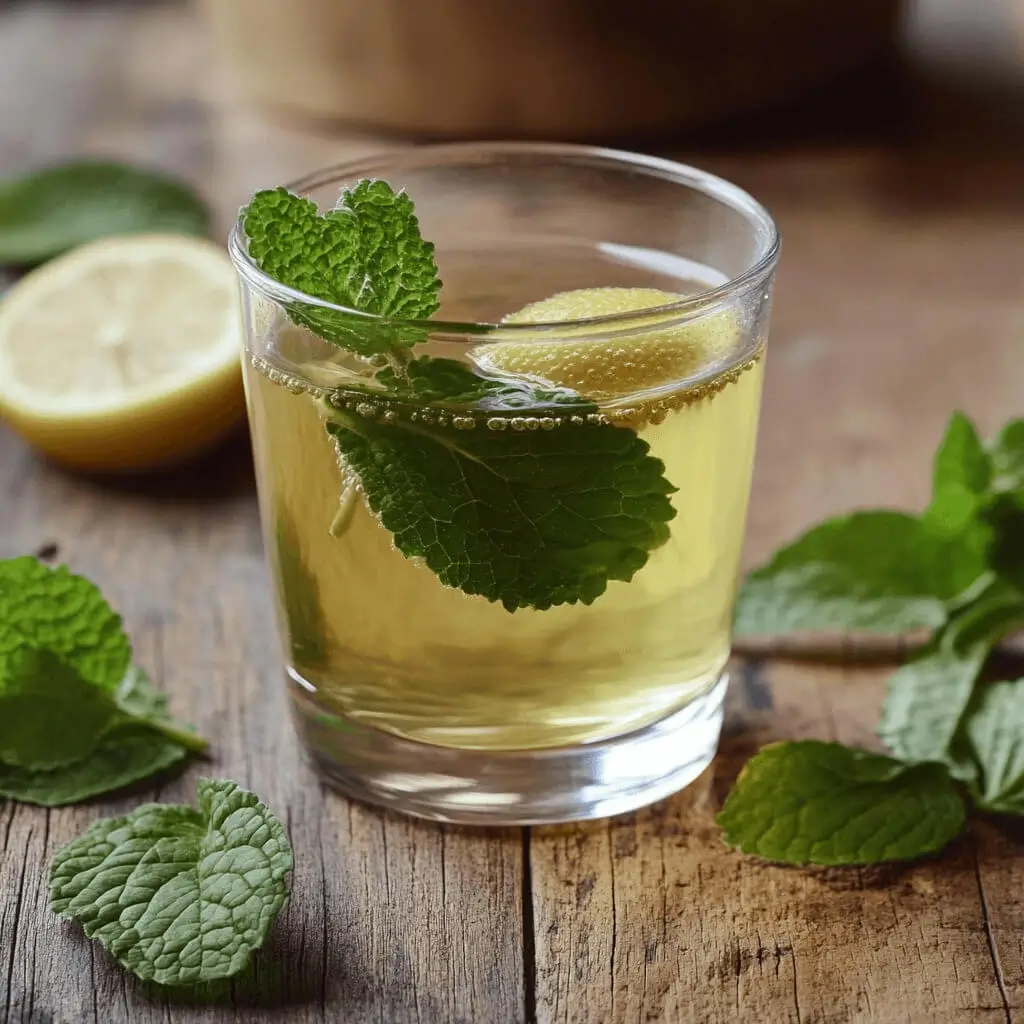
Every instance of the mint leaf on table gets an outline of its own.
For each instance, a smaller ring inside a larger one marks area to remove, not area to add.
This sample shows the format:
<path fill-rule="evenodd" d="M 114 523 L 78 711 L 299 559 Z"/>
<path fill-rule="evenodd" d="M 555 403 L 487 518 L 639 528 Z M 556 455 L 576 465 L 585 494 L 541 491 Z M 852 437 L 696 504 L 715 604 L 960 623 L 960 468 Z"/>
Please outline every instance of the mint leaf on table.
<path fill-rule="evenodd" d="M 181 762 L 188 753 L 204 752 L 207 743 L 189 726 L 174 720 L 168 713 L 166 697 L 157 691 L 141 668 L 130 666 L 131 648 L 118 617 L 92 583 L 61 568 L 51 569 L 30 556 L 0 561 L 0 796 L 53 806 L 114 790 Z"/>
<path fill-rule="evenodd" d="M 72 668 L 49 651 L 22 647 L 8 654 L 0 680 L 0 763 L 31 769 L 50 769 L 82 759 L 96 747 L 101 736 L 119 713 L 109 692 L 86 681 Z"/>
<path fill-rule="evenodd" d="M 0 561 L 0 671 L 11 652 L 26 645 L 51 652 L 78 672 L 86 681 L 110 690 L 115 690 L 127 671 L 131 655 L 130 643 L 122 628 L 121 619 L 112 609 L 93 582 L 71 573 L 63 565 L 52 569 L 30 555 Z"/>
<path fill-rule="evenodd" d="M 889 682 L 878 733 L 894 754 L 908 762 L 955 760 L 952 750 L 960 721 L 969 702 L 981 670 L 993 647 L 1005 636 L 1024 624 L 1024 594 L 998 580 L 939 632 L 929 645 L 894 673 Z"/>
<path fill-rule="evenodd" d="M 411 199 L 380 180 L 363 180 L 343 191 L 336 207 L 322 215 L 312 200 L 294 195 L 283 188 L 257 191 L 241 213 L 250 255 L 260 269 L 280 283 L 318 299 L 355 311 L 347 314 L 303 301 L 287 304 L 289 318 L 314 331 L 318 336 L 366 356 L 410 346 L 424 339 L 423 332 L 378 322 L 374 316 L 400 320 L 425 320 L 439 309 L 439 283 L 433 245 L 422 239 Z"/>
<path fill-rule="evenodd" d="M 965 826 L 965 805 L 944 767 L 936 764 L 905 765 L 894 759 L 827 742 L 804 741 L 773 744 L 764 748 L 746 764 L 717 818 L 727 843 L 762 859 L 792 864 L 847 865 L 914 859 L 941 851 Z"/>
<path fill-rule="evenodd" d="M 105 236 L 143 232 L 167 232 L 206 235 L 210 219 L 204 203 L 186 186 L 159 172 L 114 163 L 84 160 L 48 167 L 0 184 L 0 264 L 27 265 L 39 263 L 83 243 Z"/>
<path fill-rule="evenodd" d="M 396 546 L 408 557 L 421 557 L 445 585 L 501 603 L 510 611 L 525 607 L 544 609 L 564 603 L 590 603 L 604 592 L 610 580 L 629 581 L 669 535 L 667 523 L 676 515 L 669 498 L 674 488 L 664 479 L 662 462 L 649 454 L 649 446 L 632 430 L 582 419 L 597 408 L 580 402 L 575 408 L 578 424 L 565 417 L 551 429 L 493 431 L 480 422 L 470 429 L 406 420 L 363 417 L 356 411 L 333 410 L 327 425 L 342 457 L 359 475 L 368 503 L 394 537 Z"/>
<path fill-rule="evenodd" d="M 197 785 L 199 809 L 177 805 L 146 804 L 123 817 L 95 822 L 86 832 L 57 851 L 50 867 L 51 908 L 62 917 L 80 922 L 87 936 L 100 942 L 124 967 L 143 979 L 170 986 L 192 985 L 234 976 L 245 968 L 254 950 L 261 946 L 287 897 L 286 877 L 293 865 L 292 851 L 282 824 L 257 797 L 231 781 L 201 779 Z"/>
<path fill-rule="evenodd" d="M 33 770 L 0 763 L 0 797 L 50 807 L 77 803 L 106 793 L 115 791 L 180 765 L 191 752 L 184 747 L 161 737 L 148 728 L 126 723 L 116 725 L 102 735 L 96 747 L 83 759 L 53 770 Z"/>
<path fill-rule="evenodd" d="M 1024 678 L 1013 681 L 994 682 L 979 688 L 965 714 L 962 726 L 963 751 L 975 769 L 968 783 L 977 804 L 982 810 L 1019 815 L 1024 814 Z"/>
<path fill-rule="evenodd" d="M 738 595 L 734 626 L 738 635 L 774 634 L 805 630 L 856 629 L 897 635 L 920 627 L 938 628 L 947 618 L 946 602 L 958 595 L 985 570 L 980 557 L 929 533 L 917 518 L 897 511 L 864 511 L 826 521 L 775 554 L 767 565 L 751 573 Z"/>

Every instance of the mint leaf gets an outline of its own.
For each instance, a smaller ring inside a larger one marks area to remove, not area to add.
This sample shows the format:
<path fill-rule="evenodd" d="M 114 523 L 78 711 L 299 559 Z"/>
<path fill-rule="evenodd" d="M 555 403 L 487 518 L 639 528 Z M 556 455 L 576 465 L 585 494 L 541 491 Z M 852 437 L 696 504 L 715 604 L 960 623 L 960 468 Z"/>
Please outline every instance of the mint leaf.
<path fill-rule="evenodd" d="M 573 412 L 577 412 L 581 402 L 580 396 L 568 389 L 556 388 L 542 389 L 523 379 L 482 377 L 460 362 L 451 359 L 422 356 L 410 361 L 399 373 L 389 366 L 377 373 L 376 380 L 387 388 L 388 397 L 423 404 L 433 404 L 456 410 L 471 405 L 482 411 L 523 410 L 564 412 L 566 406 L 574 406 Z M 597 406 L 588 405 L 586 412 L 593 412 Z"/>
<path fill-rule="evenodd" d="M 422 240 L 412 202 L 404 192 L 394 192 L 384 180 L 363 180 L 350 190 L 343 191 L 337 207 L 322 216 L 314 202 L 279 188 L 257 192 L 242 212 L 249 254 L 260 268 L 277 281 L 319 299 L 359 312 L 344 313 L 307 303 L 288 304 L 288 317 L 324 338 L 366 356 L 408 346 L 425 339 L 423 331 L 389 325 L 358 313 L 404 320 L 426 320 L 439 308 L 439 283 L 433 245 Z"/>
<path fill-rule="evenodd" d="M 848 865 L 913 859 L 940 851 L 962 831 L 965 821 L 965 805 L 943 766 L 935 764 L 906 766 L 890 758 L 826 742 L 806 741 L 773 744 L 764 748 L 746 764 L 717 818 L 728 844 L 764 859 L 793 864 Z"/>
<path fill-rule="evenodd" d="M 187 755 L 187 750 L 179 744 L 162 739 L 148 728 L 129 723 L 116 725 L 104 733 L 95 749 L 82 760 L 51 770 L 36 770 L 0 765 L 0 796 L 22 802 L 51 807 L 77 803 L 93 797 L 120 789 L 181 764 Z"/>
<path fill-rule="evenodd" d="M 117 715 L 117 708 L 108 692 L 84 680 L 81 675 L 51 652 L 23 646 L 9 653 L 0 676 L 0 763 L 32 769 L 50 769 L 82 759 L 96 747 L 102 734 Z"/>
<path fill-rule="evenodd" d="M 1001 813 L 1024 814 L 1024 678 L 1013 681 L 996 682 L 980 688 L 972 701 L 964 720 L 963 731 L 967 750 L 977 772 L 970 786 L 980 809 Z"/>
<path fill-rule="evenodd" d="M 144 232 L 170 232 L 202 235 L 208 231 L 208 213 L 204 204 L 188 187 L 160 173 L 124 165 L 95 161 L 78 161 L 47 168 L 0 184 L 0 264 L 28 265 L 42 262 L 76 246 L 104 236 Z"/>
<path fill-rule="evenodd" d="M 664 477 L 661 461 L 649 455 L 649 446 L 631 430 L 583 419 L 597 407 L 577 401 L 575 417 L 563 416 L 547 430 L 533 417 L 534 429 L 516 429 L 507 418 L 502 421 L 509 429 L 497 431 L 479 422 L 466 429 L 399 417 L 374 419 L 336 408 L 326 426 L 346 463 L 359 474 L 367 500 L 406 557 L 422 557 L 444 584 L 501 603 L 510 611 L 525 607 L 544 609 L 564 603 L 590 603 L 604 592 L 610 580 L 629 581 L 670 534 L 666 524 L 676 515 L 668 496 L 675 490 Z"/>
<path fill-rule="evenodd" d="M 929 529 L 942 536 L 953 536 L 971 528 L 983 504 L 992 480 L 993 470 L 992 461 L 971 421 L 961 413 L 954 413 L 935 458 L 933 474 L 933 500 L 923 517 Z M 978 542 L 971 544 L 976 549 L 983 548 L 985 539 L 981 537 Z M 963 538 L 961 543 L 967 543 L 969 538 Z"/>
<path fill-rule="evenodd" d="M 857 629 L 897 635 L 921 627 L 939 627 L 947 617 L 946 602 L 958 595 L 984 571 L 985 565 L 978 554 L 964 550 L 929 533 L 918 519 L 895 511 L 865 511 L 826 521 L 777 553 L 768 564 L 750 574 L 738 597 L 734 630 L 741 635 L 772 634 L 802 630 Z"/>
<path fill-rule="evenodd" d="M 895 755 L 909 762 L 956 760 L 952 750 L 961 718 L 969 702 L 980 672 L 992 648 L 1003 637 L 1024 623 L 1024 595 L 1000 581 L 994 581 L 989 588 L 952 621 L 915 657 L 909 661 L 890 678 L 878 733 Z M 962 764 L 956 773 L 962 776 Z"/>
<path fill-rule="evenodd" d="M 1024 418 L 1008 422 L 989 447 L 996 486 L 1002 490 L 1016 490 L 1024 488 Z"/>
<path fill-rule="evenodd" d="M 112 690 L 120 683 L 129 665 L 131 651 L 129 642 L 123 631 L 120 617 L 110 607 L 96 586 L 85 578 L 72 574 L 63 566 L 51 569 L 29 555 L 0 561 L 0 675 L 7 658 L 25 645 L 52 652 L 91 684 Z"/>
<path fill-rule="evenodd" d="M 253 951 L 262 944 L 287 895 L 286 876 L 293 866 L 291 849 L 282 824 L 256 797 L 228 780 L 200 780 L 197 787 L 199 808 L 148 803 L 123 817 L 98 821 L 83 834 L 56 851 L 50 871 L 51 908 L 61 916 L 81 923 L 87 936 L 100 942 L 121 964 L 141 978 L 165 985 L 189 985 L 234 976 L 245 968 Z"/>

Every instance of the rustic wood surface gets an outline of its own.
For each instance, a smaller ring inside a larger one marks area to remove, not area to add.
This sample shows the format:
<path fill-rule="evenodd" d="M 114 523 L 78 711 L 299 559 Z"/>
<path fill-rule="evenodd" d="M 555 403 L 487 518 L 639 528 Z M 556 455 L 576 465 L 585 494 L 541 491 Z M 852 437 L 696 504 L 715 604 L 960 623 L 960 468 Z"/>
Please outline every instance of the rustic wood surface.
<path fill-rule="evenodd" d="M 124 613 L 141 661 L 214 745 L 214 770 L 260 792 L 287 820 L 296 852 L 293 895 L 255 972 L 215 1005 L 196 1007 L 146 990 L 46 907 L 45 866 L 53 850 L 100 816 L 124 812 L 144 797 L 189 801 L 200 766 L 158 790 L 62 811 L 0 803 L 0 1024 L 265 1021 L 593 1024 L 604 1022 L 866 1024 L 1000 1024 L 1024 1019 L 1024 829 L 981 822 L 936 862 L 884 870 L 798 871 L 747 862 L 720 845 L 712 816 L 745 756 L 768 738 L 811 736 L 870 744 L 885 670 L 787 663 L 778 657 L 737 659 L 723 754 L 691 790 L 636 815 L 580 826 L 486 832 L 428 825 L 355 805 L 322 788 L 302 761 L 287 721 L 246 442 L 242 437 L 202 463 L 152 481 L 100 482 L 76 478 L 47 465 L 0 427 L 0 556 L 45 551 L 98 581 Z M 786 236 L 748 541 L 751 563 L 822 515 L 861 505 L 921 506 L 927 495 L 929 457 L 951 408 L 962 407 L 989 429 L 1020 410 L 1024 371 L 1024 162 L 1005 148 L 949 147 L 943 109 L 911 98 L 909 127 L 883 104 L 845 141 L 772 142 L 772 122 L 756 146 L 708 142 L 670 150 L 735 178 L 770 204 Z M 33 3 L 0 9 L 0 172 L 7 174 L 49 159 L 88 152 L 156 162 L 198 184 L 215 205 L 221 230 L 252 189 L 395 142 L 355 136 L 331 138 L 263 120 L 238 103 L 188 9 L 174 5 Z M 989 84 L 974 99 L 990 110 Z"/>

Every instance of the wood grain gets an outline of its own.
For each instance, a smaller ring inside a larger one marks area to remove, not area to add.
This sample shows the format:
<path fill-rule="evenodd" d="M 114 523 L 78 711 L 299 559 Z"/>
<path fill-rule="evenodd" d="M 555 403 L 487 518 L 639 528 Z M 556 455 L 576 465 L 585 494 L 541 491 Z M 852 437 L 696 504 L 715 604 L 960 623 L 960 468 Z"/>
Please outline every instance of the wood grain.
<path fill-rule="evenodd" d="M 0 806 L 0 1024 L 275 1021 L 555 1024 L 561 1022 L 967 1024 L 1024 1020 L 1023 830 L 1005 822 L 983 822 L 938 861 L 897 870 L 798 872 L 746 861 L 721 846 L 712 817 L 745 756 L 773 737 L 817 736 L 870 745 L 885 668 L 789 663 L 772 653 L 736 662 L 723 756 L 691 790 L 637 815 L 578 827 L 480 832 L 421 824 L 350 803 L 322 788 L 302 761 L 286 717 L 247 443 L 241 436 L 197 464 L 153 480 L 99 481 L 70 476 L 44 463 L 0 427 L 0 556 L 39 551 L 93 577 L 123 610 L 140 659 L 171 696 L 173 708 L 211 739 L 214 758 L 181 778 L 87 806 L 51 811 L 8 803 Z M 912 147 L 812 145 L 677 151 L 748 186 L 775 211 L 785 237 L 747 555 L 750 563 L 821 516 L 859 505 L 920 506 L 928 493 L 928 461 L 950 409 L 963 406 L 988 430 L 1020 409 L 1024 370 L 1018 351 L 1024 324 L 1024 173 L 1017 155 L 946 150 L 919 138 Z M 265 121 L 239 104 L 188 8 L 169 3 L 91 5 L 41 2 L 6 6 L 0 14 L 0 171 L 85 152 L 161 164 L 203 188 L 223 232 L 249 190 L 390 144 L 365 137 L 332 138 Z M 46 908 L 45 869 L 53 850 L 99 817 L 123 812 L 144 799 L 190 800 L 198 773 L 228 775 L 259 791 L 286 820 L 296 851 L 294 893 L 254 971 L 204 1007 L 141 987 Z"/>

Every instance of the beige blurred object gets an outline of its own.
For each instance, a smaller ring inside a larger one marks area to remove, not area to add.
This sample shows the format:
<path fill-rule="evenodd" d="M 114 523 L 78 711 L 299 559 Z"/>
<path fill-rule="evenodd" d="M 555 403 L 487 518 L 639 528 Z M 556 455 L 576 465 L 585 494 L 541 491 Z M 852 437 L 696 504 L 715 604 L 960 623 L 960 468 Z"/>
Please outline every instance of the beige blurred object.
<path fill-rule="evenodd" d="M 471 0 L 199 0 L 216 40 L 247 92 L 264 105 L 281 111 L 425 136 L 625 137 L 692 126 L 789 98 L 871 58 L 895 38 L 901 0 Z"/>

